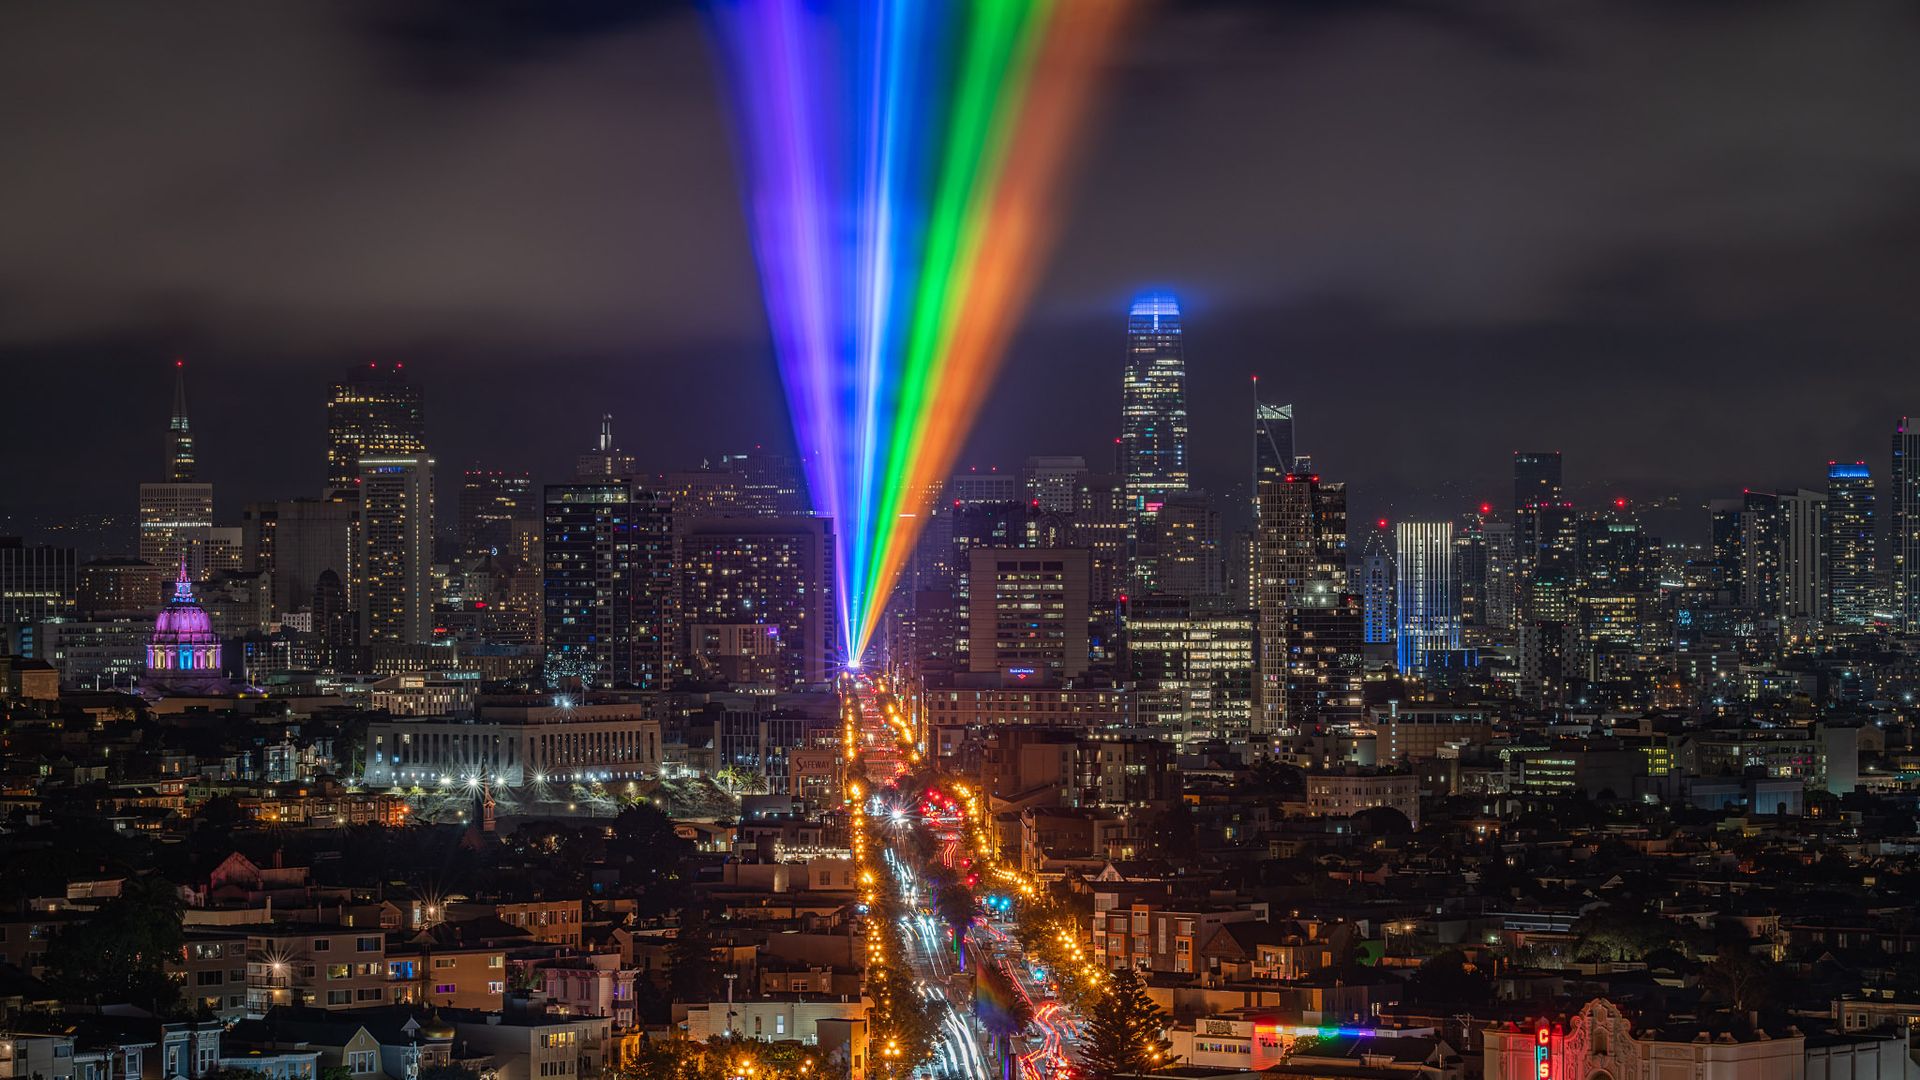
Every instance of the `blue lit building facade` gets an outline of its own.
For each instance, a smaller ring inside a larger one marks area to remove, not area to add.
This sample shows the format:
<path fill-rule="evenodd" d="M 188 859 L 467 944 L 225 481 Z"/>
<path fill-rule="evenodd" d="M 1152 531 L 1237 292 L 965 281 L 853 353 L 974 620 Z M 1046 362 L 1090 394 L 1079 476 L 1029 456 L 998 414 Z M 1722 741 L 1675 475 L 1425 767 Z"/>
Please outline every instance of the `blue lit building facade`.
<path fill-rule="evenodd" d="M 1397 668 L 1404 673 L 1422 673 L 1443 654 L 1457 652 L 1461 647 L 1461 626 L 1453 570 L 1453 525 L 1449 522 L 1406 522 L 1395 525 L 1396 603 L 1398 622 Z"/>

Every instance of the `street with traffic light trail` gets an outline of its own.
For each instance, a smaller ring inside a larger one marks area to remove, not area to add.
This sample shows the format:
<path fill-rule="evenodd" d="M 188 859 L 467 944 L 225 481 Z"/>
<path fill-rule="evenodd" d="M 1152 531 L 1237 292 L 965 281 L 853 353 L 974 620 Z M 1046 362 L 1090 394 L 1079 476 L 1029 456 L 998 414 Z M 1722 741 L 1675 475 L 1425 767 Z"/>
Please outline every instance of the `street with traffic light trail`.
<path fill-rule="evenodd" d="M 900 680 L 878 673 L 842 677 L 843 791 L 868 943 L 868 993 L 875 1005 L 870 1039 L 877 1076 L 1014 1080 L 1063 1080 L 1094 1075 L 1089 1066 L 1121 1056 L 1142 1072 L 1170 1065 L 1158 1027 L 1164 1020 L 1138 993 L 1138 980 L 1110 973 L 1081 945 L 1084 934 L 1070 906 L 1029 873 L 1003 860 L 986 801 L 976 782 L 940 771 L 925 739 L 916 702 L 894 691 Z"/>

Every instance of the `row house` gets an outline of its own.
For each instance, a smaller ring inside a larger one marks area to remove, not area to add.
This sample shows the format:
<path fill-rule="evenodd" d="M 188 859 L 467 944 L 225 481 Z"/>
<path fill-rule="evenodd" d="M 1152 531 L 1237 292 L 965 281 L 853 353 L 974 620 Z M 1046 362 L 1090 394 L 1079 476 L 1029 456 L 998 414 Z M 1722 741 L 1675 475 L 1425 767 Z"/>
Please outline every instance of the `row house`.
<path fill-rule="evenodd" d="M 1351 934 L 1351 927 L 1344 924 L 1329 928 L 1318 923 L 1242 921 L 1223 924 L 1201 945 L 1202 971 L 1209 983 L 1257 981 L 1293 981 L 1330 967 Z"/>
<path fill-rule="evenodd" d="M 550 1005 L 568 1015 L 610 1018 L 614 1031 L 634 1029 L 638 1022 L 635 1001 L 635 985 L 640 971 L 622 964 L 618 953 L 602 953 L 553 962 L 536 970 Z"/>
<path fill-rule="evenodd" d="M 0 1036 L 0 1079 L 21 1080 L 197 1080 L 230 1063 L 222 1060 L 222 1023 L 216 1020 L 166 1022 L 149 1018 L 91 1016 L 75 1021 L 52 1021 L 40 1026 L 24 1025 Z"/>
<path fill-rule="evenodd" d="M 389 1003 L 482 1009 L 502 1008 L 507 980 L 504 949 L 496 945 L 447 944 L 432 940 L 427 934 L 409 943 L 390 942 L 385 962 L 389 986 L 387 998 Z"/>

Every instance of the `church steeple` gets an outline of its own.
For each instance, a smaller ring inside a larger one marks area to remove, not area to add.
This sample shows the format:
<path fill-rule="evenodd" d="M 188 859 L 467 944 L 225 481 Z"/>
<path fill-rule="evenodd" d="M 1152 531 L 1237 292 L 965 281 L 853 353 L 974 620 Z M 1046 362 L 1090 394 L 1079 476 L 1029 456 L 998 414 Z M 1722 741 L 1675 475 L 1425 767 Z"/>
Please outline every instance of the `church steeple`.
<path fill-rule="evenodd" d="M 168 473 L 171 483 L 190 483 L 195 481 L 196 463 L 193 438 L 188 417 L 184 379 L 184 361 L 177 359 L 175 363 L 176 374 L 173 407 L 168 436 Z"/>

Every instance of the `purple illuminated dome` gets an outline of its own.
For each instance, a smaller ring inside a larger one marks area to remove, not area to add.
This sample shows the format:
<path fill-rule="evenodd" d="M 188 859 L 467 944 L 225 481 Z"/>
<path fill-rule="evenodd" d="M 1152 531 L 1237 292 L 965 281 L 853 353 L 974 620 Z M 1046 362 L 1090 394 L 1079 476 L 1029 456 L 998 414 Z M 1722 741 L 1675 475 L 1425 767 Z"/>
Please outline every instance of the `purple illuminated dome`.
<path fill-rule="evenodd" d="M 148 648 L 147 668 L 150 676 L 164 677 L 178 673 L 202 675 L 221 671 L 221 647 L 208 615 L 198 604 L 183 560 L 171 599 L 158 617 Z"/>

